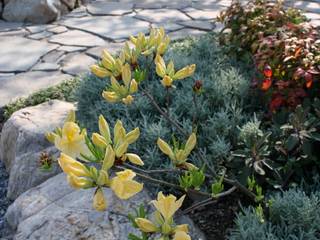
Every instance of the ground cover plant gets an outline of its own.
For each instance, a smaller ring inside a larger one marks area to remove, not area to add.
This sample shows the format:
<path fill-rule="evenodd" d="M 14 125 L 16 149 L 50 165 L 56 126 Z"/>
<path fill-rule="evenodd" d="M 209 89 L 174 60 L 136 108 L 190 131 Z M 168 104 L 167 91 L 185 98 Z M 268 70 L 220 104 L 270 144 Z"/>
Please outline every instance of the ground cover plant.
<path fill-rule="evenodd" d="M 127 199 L 139 193 L 145 185 L 156 184 L 151 193 L 156 200 L 152 201 L 156 211 L 155 216 L 148 215 L 142 206 L 129 217 L 134 227 L 142 231 L 140 235 L 129 234 L 128 238 L 133 240 L 158 238 L 165 239 L 190 239 L 187 225 L 175 225 L 174 215 L 184 202 L 183 213 L 189 213 L 233 195 L 236 201 L 240 198 L 243 205 L 253 205 L 235 220 L 236 227 L 231 234 L 231 239 L 245 239 L 252 236 L 250 224 L 260 230 L 256 233 L 267 239 L 287 239 L 293 236 L 317 236 L 318 228 L 304 228 L 298 233 L 281 228 L 295 222 L 282 220 L 286 215 L 281 210 L 289 195 L 299 199 L 293 203 L 308 202 L 314 207 L 318 205 L 318 199 L 312 195 L 305 197 L 303 192 L 288 191 L 282 196 L 268 197 L 276 191 L 283 192 L 302 181 L 308 184 L 319 174 L 320 108 L 319 94 L 311 93 L 317 89 L 317 72 L 313 70 L 311 86 L 307 77 L 297 78 L 293 88 L 281 89 L 283 98 L 290 99 L 291 91 L 307 93 L 292 104 L 279 104 L 274 109 L 274 95 L 273 82 L 285 81 L 275 77 L 286 76 L 289 82 L 294 81 L 287 72 L 275 71 L 274 66 L 264 62 L 259 66 L 255 52 L 252 60 L 240 61 L 231 57 L 218 45 L 216 35 L 211 34 L 195 39 L 189 39 L 169 45 L 170 41 L 163 28 L 151 30 L 149 37 L 142 34 L 131 37 L 120 52 L 113 56 L 106 50 L 102 51 L 101 61 L 91 67 L 92 72 L 81 81 L 77 90 L 78 113 L 71 112 L 63 126 L 46 135 L 62 153 L 58 161 L 72 187 L 79 188 L 96 188 L 92 203 L 95 209 L 102 211 L 107 208 L 107 201 L 104 196 L 103 188 L 110 188 L 119 199 Z M 267 21 L 274 19 L 269 27 L 304 23 L 305 19 L 299 12 L 291 10 L 283 16 L 281 4 L 270 5 L 262 1 L 251 1 L 258 4 L 257 10 L 267 12 Z M 248 12 L 236 3 L 230 7 L 223 19 Z M 248 35 L 242 35 L 237 41 L 248 42 L 249 50 L 242 46 L 244 54 L 251 53 L 253 43 L 262 39 L 242 40 Z M 259 70 L 264 78 L 258 88 L 251 80 L 259 75 Z M 262 103 L 266 100 L 260 97 L 265 95 L 268 103 L 268 91 L 273 91 L 267 110 Z M 256 9 L 249 3 L 249 17 L 256 17 Z M 297 207 L 289 204 L 287 208 L 293 213 Z M 231 48 L 240 46 L 230 38 Z M 271 14 L 279 13 L 283 18 L 276 18 Z M 278 52 L 273 47 L 270 56 Z M 295 32 L 295 28 L 291 26 L 291 30 L 284 31 Z M 254 63 L 258 68 L 252 69 Z"/>

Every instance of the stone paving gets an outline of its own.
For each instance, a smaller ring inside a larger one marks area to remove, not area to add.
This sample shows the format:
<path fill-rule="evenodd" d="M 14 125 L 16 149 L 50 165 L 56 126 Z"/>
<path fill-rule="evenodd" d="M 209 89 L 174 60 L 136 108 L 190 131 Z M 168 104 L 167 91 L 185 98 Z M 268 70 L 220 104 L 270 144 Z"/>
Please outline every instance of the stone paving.
<path fill-rule="evenodd" d="M 140 32 L 148 32 L 150 27 L 164 26 L 172 39 L 184 38 L 189 35 L 198 35 L 216 29 L 214 21 L 218 14 L 230 4 L 232 0 L 105 0 L 95 0 L 85 6 L 75 9 L 58 21 L 45 25 L 33 25 L 0 21 L 0 108 L 18 97 L 27 96 L 34 91 L 54 85 L 88 71 L 88 67 L 98 59 L 103 48 L 107 48 L 114 52 L 120 47 L 122 42 L 126 41 L 130 35 L 134 35 Z M 315 25 L 320 26 L 320 0 L 311 1 L 288 1 L 287 4 L 303 9 Z"/>

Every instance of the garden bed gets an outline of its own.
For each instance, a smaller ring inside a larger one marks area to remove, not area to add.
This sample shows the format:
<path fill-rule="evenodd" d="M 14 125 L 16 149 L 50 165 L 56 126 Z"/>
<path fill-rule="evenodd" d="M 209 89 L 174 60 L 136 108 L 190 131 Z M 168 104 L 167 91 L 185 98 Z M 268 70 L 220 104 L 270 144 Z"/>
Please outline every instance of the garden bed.
<path fill-rule="evenodd" d="M 168 40 L 162 29 L 152 30 L 150 38 L 141 34 L 136 38 L 131 38 L 132 50 L 126 44 L 122 53 L 112 57 L 107 51 L 102 52 L 102 61 L 91 67 L 92 72 L 63 92 L 63 96 L 78 102 L 76 116 L 71 113 L 62 128 L 47 135 L 48 140 L 54 143 L 58 149 L 81 161 L 61 155 L 59 164 L 68 176 L 69 183 L 77 188 L 95 188 L 93 205 L 98 210 L 104 210 L 106 205 L 102 188 L 109 188 L 122 200 L 141 191 L 143 181 L 150 192 L 156 208 L 158 216 L 150 222 L 141 207 L 131 219 L 135 228 L 140 229 L 141 235 L 131 235 L 130 240 L 146 240 L 153 236 L 163 235 L 168 240 L 179 234 L 189 240 L 185 227 L 178 228 L 169 214 L 157 204 L 172 197 L 157 192 L 171 193 L 181 199 L 174 204 L 174 214 L 184 201 L 180 213 L 188 214 L 209 239 L 255 240 L 280 239 L 320 239 L 319 189 L 320 103 L 319 99 L 320 49 L 319 34 L 298 11 L 292 10 L 284 12 L 282 6 L 258 1 L 251 1 L 245 8 L 235 3 L 220 19 L 229 29 L 224 35 L 210 34 L 197 38 L 190 38 L 175 42 L 168 46 Z M 81 147 L 73 147 L 71 151 L 63 139 L 68 129 L 81 140 Z M 119 173 L 109 181 L 108 171 L 112 168 Z M 13 104 L 6 108 L 6 116 L 19 105 Z M 123 187 L 121 177 L 125 177 L 130 188 Z M 268 31 L 263 32 L 257 26 L 267 26 Z"/>

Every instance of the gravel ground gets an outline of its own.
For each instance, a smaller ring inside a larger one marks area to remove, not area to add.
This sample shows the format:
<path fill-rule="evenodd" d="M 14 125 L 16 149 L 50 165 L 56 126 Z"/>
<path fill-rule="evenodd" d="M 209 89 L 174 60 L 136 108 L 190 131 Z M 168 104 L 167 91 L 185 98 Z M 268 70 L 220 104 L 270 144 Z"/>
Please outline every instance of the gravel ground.
<path fill-rule="evenodd" d="M 9 233 L 5 223 L 4 216 L 8 207 L 11 203 L 11 201 L 10 200 L 6 198 L 7 190 L 8 179 L 8 175 L 5 169 L 3 162 L 0 159 L 0 239 L 2 239 L 8 236 Z"/>

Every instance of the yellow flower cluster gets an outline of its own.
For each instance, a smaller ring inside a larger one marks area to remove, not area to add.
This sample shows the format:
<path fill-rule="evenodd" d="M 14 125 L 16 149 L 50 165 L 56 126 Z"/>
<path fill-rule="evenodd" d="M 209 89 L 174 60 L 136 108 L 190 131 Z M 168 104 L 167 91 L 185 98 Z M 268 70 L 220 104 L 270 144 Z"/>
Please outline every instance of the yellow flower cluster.
<path fill-rule="evenodd" d="M 176 167 L 180 167 L 188 169 L 188 170 L 197 169 L 193 164 L 187 162 L 188 159 L 187 159 L 191 152 L 194 148 L 196 145 L 197 140 L 196 138 L 196 134 L 192 133 L 189 137 L 184 147 L 180 148 L 181 147 L 173 147 L 173 148 L 166 142 L 160 138 L 158 139 L 157 144 L 160 150 L 171 159 L 173 163 Z"/>
<path fill-rule="evenodd" d="M 173 216 L 177 210 L 181 207 L 185 197 L 184 194 L 178 201 L 175 196 L 170 194 L 171 195 L 165 196 L 162 192 L 158 192 L 157 200 L 153 200 L 152 203 L 156 209 L 156 211 L 154 214 L 154 221 L 150 221 L 149 219 L 143 218 L 136 218 L 135 221 L 138 226 L 140 230 L 146 233 L 159 233 L 165 236 L 170 236 L 174 240 L 191 240 L 191 238 L 188 234 L 188 225 L 186 224 L 179 225 L 175 225 L 173 220 Z"/>
<path fill-rule="evenodd" d="M 106 158 L 112 156 L 111 163 L 112 161 L 112 166 L 116 159 L 122 162 L 129 160 L 131 163 L 142 166 L 144 163 L 138 155 L 131 153 L 127 153 L 127 150 L 130 144 L 134 143 L 140 137 L 140 132 L 139 128 L 135 128 L 135 129 L 127 133 L 123 126 L 122 122 L 119 119 L 116 123 L 114 127 L 114 132 L 113 141 L 111 140 L 111 136 L 109 126 L 107 122 L 101 114 L 99 117 L 99 133 L 92 133 L 92 141 L 96 146 L 106 150 L 105 152 Z"/>
<path fill-rule="evenodd" d="M 102 95 L 107 101 L 112 103 L 121 101 L 126 104 L 131 104 L 134 99 L 131 95 L 138 91 L 138 84 L 135 79 L 131 79 L 131 72 L 130 65 L 126 63 L 122 68 L 122 72 L 121 74 L 123 83 L 125 83 L 123 85 L 119 83 L 114 76 L 111 76 L 111 85 L 108 90 L 104 91 L 103 91 Z"/>
<path fill-rule="evenodd" d="M 130 36 L 130 41 L 126 42 L 124 47 L 120 52 L 117 58 L 114 57 L 105 49 L 102 54 L 100 63 L 91 66 L 91 72 L 95 75 L 101 78 L 110 77 L 110 85 L 101 95 L 110 103 L 122 102 L 127 105 L 132 103 L 134 100 L 133 94 L 138 91 L 138 84 L 141 79 L 133 79 L 131 71 L 137 69 L 141 70 L 138 65 L 138 58 L 141 56 L 147 56 L 151 55 L 155 61 L 157 74 L 162 78 L 161 82 L 163 86 L 168 88 L 173 86 L 173 81 L 183 79 L 193 75 L 195 68 L 195 64 L 187 66 L 176 72 L 174 68 L 174 64 L 171 60 L 167 66 L 166 65 L 162 57 L 166 51 L 170 42 L 170 38 L 165 34 L 165 30 L 162 28 L 157 29 L 151 28 L 149 36 L 145 36 L 143 33 L 139 33 L 137 37 Z"/>
<path fill-rule="evenodd" d="M 166 51 L 170 42 L 170 38 L 165 33 L 165 31 L 163 27 L 162 27 L 158 29 L 151 28 L 149 37 L 146 37 L 143 33 L 139 33 L 137 37 L 130 36 L 130 42 L 134 45 L 133 52 L 137 55 L 139 56 L 141 54 L 145 56 L 147 56 L 155 53 L 156 54 L 163 55 Z"/>
<path fill-rule="evenodd" d="M 174 64 L 172 60 L 166 65 L 163 59 L 160 55 L 157 55 L 155 59 L 156 69 L 156 73 L 162 78 L 161 82 L 163 86 L 168 88 L 173 86 L 173 81 L 178 80 L 180 80 L 188 77 L 194 74 L 194 73 L 196 66 L 195 64 L 189 65 L 183 68 L 176 72 L 174 66 Z"/>
<path fill-rule="evenodd" d="M 92 137 L 92 141 L 95 146 L 105 152 L 104 159 L 101 159 L 102 166 L 99 170 L 93 166 L 88 166 L 75 159 L 80 158 L 85 160 L 84 156 L 88 156 L 90 152 L 86 144 L 86 130 L 81 131 L 79 126 L 75 122 L 75 115 L 72 111 L 67 118 L 62 129 L 58 128 L 53 132 L 46 134 L 48 140 L 54 143 L 61 152 L 58 162 L 63 171 L 66 173 L 69 184 L 76 189 L 97 187 L 93 201 L 94 208 L 100 211 L 104 210 L 107 206 L 102 187 L 108 187 L 121 199 L 128 199 L 143 189 L 143 184 L 137 182 L 133 180 L 136 175 L 132 170 L 126 170 L 117 172 L 115 177 L 110 178 L 108 172 L 117 160 L 124 162 L 128 159 L 131 162 L 138 165 L 143 165 L 143 162 L 138 155 L 131 153 L 127 153 L 128 146 L 137 140 L 140 134 L 139 127 L 127 133 L 122 125 L 121 121 L 117 121 L 114 130 L 114 137 L 112 142 L 108 123 L 102 115 L 99 118 L 99 133 L 93 133 Z"/>

